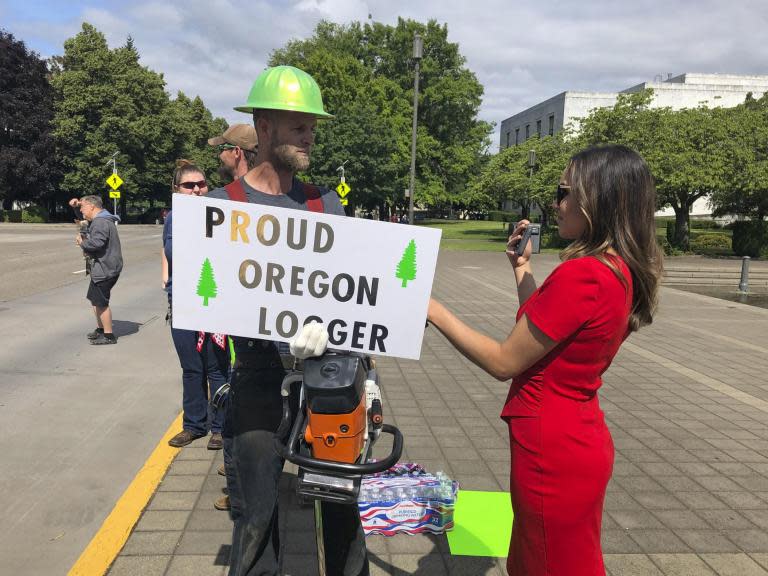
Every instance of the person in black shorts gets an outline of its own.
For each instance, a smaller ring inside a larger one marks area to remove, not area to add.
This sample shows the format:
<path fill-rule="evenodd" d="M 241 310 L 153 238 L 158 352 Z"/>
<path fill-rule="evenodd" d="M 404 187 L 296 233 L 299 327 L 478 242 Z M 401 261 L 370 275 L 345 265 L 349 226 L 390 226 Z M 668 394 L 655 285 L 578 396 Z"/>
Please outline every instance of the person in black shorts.
<path fill-rule="evenodd" d="M 89 224 L 85 234 L 78 234 L 75 239 L 76 244 L 82 248 L 84 254 L 92 258 L 90 281 L 86 298 L 92 303 L 97 325 L 96 329 L 86 335 L 93 345 L 114 344 L 118 341 L 113 332 L 110 304 L 111 291 L 118 279 L 123 267 L 121 247 L 116 225 L 120 218 L 104 209 L 100 197 L 92 195 L 82 197 L 79 204 L 80 211 Z"/>

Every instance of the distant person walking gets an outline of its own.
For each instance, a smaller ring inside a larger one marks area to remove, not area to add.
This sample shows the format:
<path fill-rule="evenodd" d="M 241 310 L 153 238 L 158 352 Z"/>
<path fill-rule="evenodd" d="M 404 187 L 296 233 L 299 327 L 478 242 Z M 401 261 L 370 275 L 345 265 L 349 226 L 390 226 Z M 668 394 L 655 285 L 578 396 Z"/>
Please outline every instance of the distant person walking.
<path fill-rule="evenodd" d="M 92 261 L 87 298 L 92 304 L 97 324 L 96 329 L 86 335 L 93 345 L 115 344 L 117 340 L 113 332 L 112 313 L 110 307 L 111 290 L 117 282 L 123 267 L 121 246 L 116 224 L 121 219 L 103 208 L 101 197 L 92 195 L 82 197 L 78 206 L 88 226 L 84 233 L 75 236 L 75 242 Z"/>
<path fill-rule="evenodd" d="M 170 439 L 168 444 L 174 447 L 183 447 L 195 440 L 207 436 L 210 429 L 211 437 L 207 445 L 208 450 L 217 450 L 223 447 L 222 432 L 224 414 L 222 410 L 214 410 L 209 403 L 209 397 L 227 381 L 229 372 L 229 355 L 226 335 L 175 328 L 171 326 L 172 337 L 182 370 L 183 396 L 183 430 Z M 204 173 L 196 166 L 185 160 L 178 160 L 171 187 L 175 193 L 199 196 L 208 194 L 208 187 Z M 167 214 L 163 228 L 162 272 L 163 286 L 168 293 L 169 306 L 172 302 L 172 249 L 173 211 Z M 172 322 L 172 307 L 170 315 Z"/>

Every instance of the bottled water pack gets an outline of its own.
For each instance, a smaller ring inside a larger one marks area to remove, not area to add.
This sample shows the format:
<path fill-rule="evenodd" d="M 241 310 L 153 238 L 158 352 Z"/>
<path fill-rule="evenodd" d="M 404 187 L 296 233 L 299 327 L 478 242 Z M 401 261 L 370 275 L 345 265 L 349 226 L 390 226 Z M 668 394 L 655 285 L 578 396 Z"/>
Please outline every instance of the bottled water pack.
<path fill-rule="evenodd" d="M 409 463 L 401 463 L 384 473 L 363 477 L 358 501 L 363 527 L 366 534 L 376 534 L 391 535 L 398 533 L 416 534 L 425 532 L 434 533 L 441 533 L 453 527 L 453 511 L 459 486 L 442 471 L 430 474 L 417 464 Z"/>

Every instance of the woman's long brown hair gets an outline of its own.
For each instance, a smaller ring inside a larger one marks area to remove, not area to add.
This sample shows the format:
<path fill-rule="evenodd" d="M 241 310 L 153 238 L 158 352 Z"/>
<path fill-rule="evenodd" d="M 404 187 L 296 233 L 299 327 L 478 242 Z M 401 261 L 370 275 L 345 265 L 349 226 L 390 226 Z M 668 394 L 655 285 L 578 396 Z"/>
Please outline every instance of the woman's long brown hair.
<path fill-rule="evenodd" d="M 561 258 L 568 259 L 585 256 L 594 256 L 607 265 L 627 287 L 627 282 L 620 270 L 606 255 L 609 248 L 615 250 L 628 266 L 632 276 L 633 298 L 628 330 L 634 331 L 652 322 L 658 299 L 658 290 L 663 268 L 662 253 L 657 243 L 654 215 L 656 208 L 656 194 L 653 178 L 647 165 L 640 155 L 627 147 L 616 144 L 587 148 L 573 156 L 566 171 L 566 178 L 571 186 L 570 196 L 576 200 L 587 221 L 585 232 L 561 253 Z"/>

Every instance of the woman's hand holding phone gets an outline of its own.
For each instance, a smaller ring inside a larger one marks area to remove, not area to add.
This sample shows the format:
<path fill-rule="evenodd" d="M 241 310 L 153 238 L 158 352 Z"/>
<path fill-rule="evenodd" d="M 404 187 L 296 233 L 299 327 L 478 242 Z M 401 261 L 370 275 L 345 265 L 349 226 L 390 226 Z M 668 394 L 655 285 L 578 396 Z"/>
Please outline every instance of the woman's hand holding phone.
<path fill-rule="evenodd" d="M 508 230 L 508 240 L 506 249 L 506 253 L 513 267 L 517 267 L 529 262 L 531 251 L 529 247 L 531 234 L 532 230 L 529 226 L 529 220 L 522 220 L 516 223 L 510 223 Z"/>

